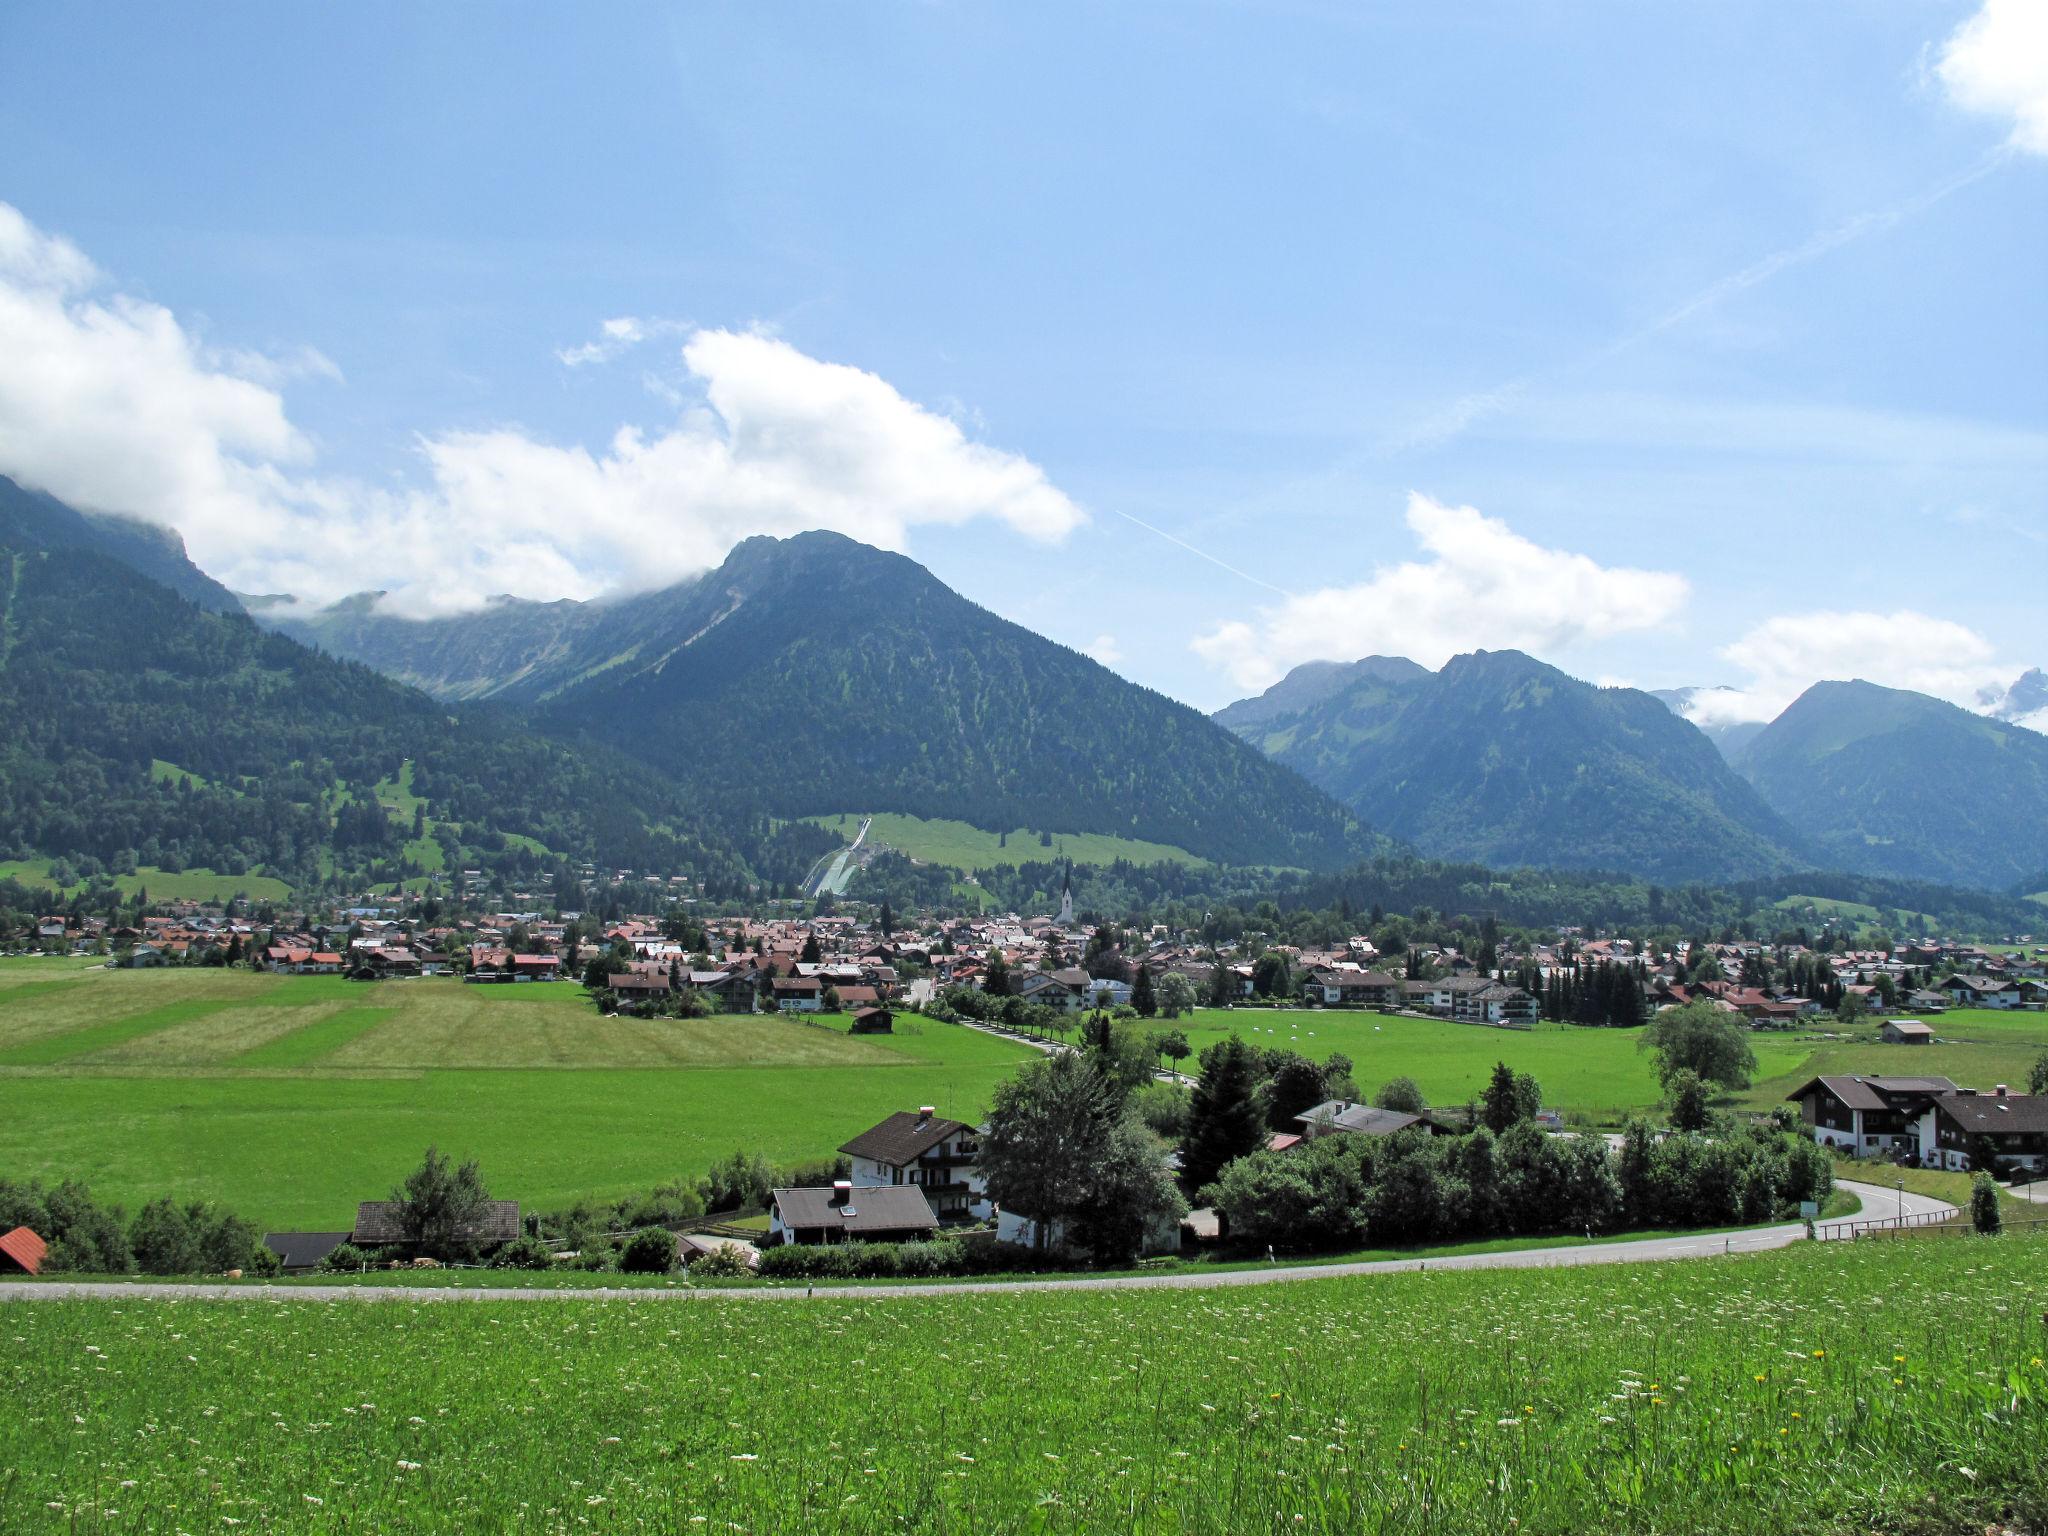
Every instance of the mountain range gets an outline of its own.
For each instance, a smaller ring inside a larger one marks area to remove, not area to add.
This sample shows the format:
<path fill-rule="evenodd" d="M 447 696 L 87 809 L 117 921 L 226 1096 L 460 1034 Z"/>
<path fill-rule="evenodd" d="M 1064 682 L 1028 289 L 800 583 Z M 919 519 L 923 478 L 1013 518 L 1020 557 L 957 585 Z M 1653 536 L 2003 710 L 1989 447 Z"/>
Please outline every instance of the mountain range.
<path fill-rule="evenodd" d="M 1807 863 L 1800 838 L 1726 762 L 1700 732 L 1650 695 L 1630 689 L 1598 689 L 1517 651 L 1479 652 L 1455 657 L 1436 673 L 1401 658 L 1372 657 L 1347 665 L 1316 663 L 1297 669 L 1263 695 L 1228 706 L 1215 719 L 1428 856 L 1509 865 L 1622 870 L 1665 881 L 1742 879 L 1779 873 Z"/>
<path fill-rule="evenodd" d="M 279 596 L 236 596 L 191 565 L 174 533 L 83 513 L 0 479 L 0 708 L 18 727 L 0 749 L 0 855 L 112 857 L 149 846 L 174 858 L 332 878 L 373 868 L 400 876 L 525 849 L 640 868 L 686 867 L 729 882 L 790 879 L 825 836 L 800 818 L 858 810 L 1144 839 L 1225 864 L 1333 870 L 1405 845 L 1427 856 L 1505 866 L 1617 871 L 1664 883 L 1743 881 L 1817 869 L 2007 889 L 2048 867 L 2048 737 L 1917 695 L 1855 683 L 1818 684 L 1775 721 L 1711 740 L 1684 717 L 1703 691 L 1597 688 L 1517 651 L 1473 652 L 1432 671 L 1400 656 L 1311 663 L 1210 719 L 966 601 L 909 559 L 824 532 L 743 541 L 715 571 L 659 590 L 592 603 L 501 600 L 473 613 L 419 622 L 389 613 L 374 592 L 319 609 Z M 2028 719 L 2048 681 L 2036 672 L 1986 707 Z M 386 836 L 370 806 L 414 812 L 410 836 Z"/>
<path fill-rule="evenodd" d="M 2009 891 L 2048 866 L 2048 737 L 1992 715 L 2031 720 L 2048 678 L 2029 672 L 1981 715 L 1923 695 L 1854 681 L 1816 683 L 1776 719 L 1700 729 L 1685 718 L 1721 690 L 1596 688 L 1513 651 L 1457 656 L 1434 674 L 1401 657 L 1304 664 L 1259 697 L 1231 704 L 1214 718 L 1430 857 L 1628 871 L 1659 879 L 1742 879 L 1805 867 Z"/>

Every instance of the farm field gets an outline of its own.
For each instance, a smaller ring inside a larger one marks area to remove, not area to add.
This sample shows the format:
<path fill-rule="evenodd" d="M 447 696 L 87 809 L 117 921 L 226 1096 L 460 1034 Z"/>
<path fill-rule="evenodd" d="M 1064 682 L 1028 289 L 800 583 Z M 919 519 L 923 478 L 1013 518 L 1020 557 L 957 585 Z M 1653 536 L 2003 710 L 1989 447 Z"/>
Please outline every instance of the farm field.
<path fill-rule="evenodd" d="M 932 1102 L 957 1115 L 977 1114 L 1026 1049 L 971 1030 L 908 1018 L 893 1037 L 849 1037 L 844 1019 L 810 1023 L 740 1016 L 685 1021 L 603 1018 L 568 984 L 477 988 L 443 979 L 370 984 L 210 969 L 107 972 L 61 961 L 0 964 L 0 1079 L 10 1110 L 0 1121 L 0 1173 L 83 1178 L 100 1197 L 134 1206 L 158 1193 L 221 1200 L 267 1227 L 321 1227 L 346 1219 L 359 1199 L 379 1198 L 414 1164 L 427 1142 L 480 1159 L 496 1193 L 542 1206 L 645 1189 L 674 1174 L 693 1176 L 738 1146 L 783 1162 L 826 1152 L 891 1111 Z"/>
<path fill-rule="evenodd" d="M 1809 1534 L 1896 1528 L 1907 1509 L 1917 1532 L 2040 1528 L 2048 1515 L 2048 1381 L 2039 1319 L 2048 1296 L 2043 1238 L 1803 1245 L 1764 1256 L 1594 1269 L 1412 1274 L 1204 1292 L 1134 1291 L 883 1299 L 846 1291 L 773 1303 L 735 1297 L 468 1304 L 23 1301 L 0 1306 L 0 1387 L 36 1411 L 0 1416 L 13 1526 L 26 1531 L 220 1529 L 227 1521 L 284 1530 L 569 1528 L 971 1532 L 1670 1531 Z"/>
<path fill-rule="evenodd" d="M 883 813 L 874 815 L 869 840 L 885 843 L 919 861 L 969 870 L 1070 858 L 1084 864 L 1109 864 L 1120 858 L 1139 863 L 1167 861 L 1197 865 L 1205 861 L 1178 847 L 1103 834 L 1054 832 L 1051 847 L 1041 845 L 1037 829 L 1016 828 L 1003 835 L 959 821 Z M 859 829 L 862 815 L 842 814 L 801 818 L 838 834 L 850 842 Z"/>

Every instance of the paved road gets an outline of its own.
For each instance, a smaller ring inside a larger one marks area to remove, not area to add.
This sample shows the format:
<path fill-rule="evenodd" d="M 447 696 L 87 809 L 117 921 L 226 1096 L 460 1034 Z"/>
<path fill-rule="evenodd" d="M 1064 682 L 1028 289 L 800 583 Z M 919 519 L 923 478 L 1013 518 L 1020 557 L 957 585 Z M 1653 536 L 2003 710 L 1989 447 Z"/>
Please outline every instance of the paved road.
<path fill-rule="evenodd" d="M 816 1294 L 822 1297 L 933 1297 L 1012 1292 L 1129 1289 L 1207 1289 L 1353 1276 L 1430 1271 L 1620 1264 L 1751 1253 L 1785 1247 L 1805 1236 L 1803 1224 L 1783 1224 L 1720 1235 L 1647 1238 L 1588 1246 L 1545 1248 L 1428 1258 L 1313 1265 L 1277 1265 L 1240 1270 L 1131 1276 L 1065 1277 L 1022 1281 L 829 1287 Z M 814 1293 L 802 1286 L 684 1289 L 455 1287 L 386 1285 L 243 1285 L 101 1281 L 0 1283 L 0 1301 L 65 1299 L 301 1301 L 534 1301 L 707 1299 L 802 1300 Z M 1896 1203 L 1896 1191 L 1838 1180 L 1864 1201 L 1866 1213 L 1884 1199 Z M 1954 1210 L 1938 1200 L 1907 1194 L 1907 1215 Z M 1845 1236 L 1842 1223 L 1821 1226 L 1819 1236 Z"/>

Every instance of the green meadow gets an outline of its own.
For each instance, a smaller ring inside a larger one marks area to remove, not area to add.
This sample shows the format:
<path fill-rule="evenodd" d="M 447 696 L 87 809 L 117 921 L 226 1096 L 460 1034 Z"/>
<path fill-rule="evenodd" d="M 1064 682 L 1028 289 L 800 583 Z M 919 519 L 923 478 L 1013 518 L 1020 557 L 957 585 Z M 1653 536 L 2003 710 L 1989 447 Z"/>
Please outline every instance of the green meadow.
<path fill-rule="evenodd" d="M 872 1533 L 1444 1533 L 1724 1532 L 1732 1536 L 2041 1530 L 2048 1521 L 2047 1238 L 2008 1236 L 1811 1244 L 1753 1257 L 1592 1268 L 1413 1273 L 1212 1290 L 1110 1290 L 886 1298 L 843 1289 L 775 1300 L 681 1291 L 629 1301 L 152 1301 L 143 1287 L 116 1300 L 0 1303 L 0 1391 L 25 1410 L 0 1415 L 8 1529 L 31 1532 L 622 1530 Z"/>
<path fill-rule="evenodd" d="M 1192 864 L 1204 862 L 1182 848 L 1105 834 L 1054 832 L 1049 846 L 1042 844 L 1037 829 L 1017 828 L 1005 834 L 983 830 L 965 822 L 886 813 L 874 815 L 868 839 L 887 845 L 919 861 L 969 870 L 1069 859 L 1081 864 L 1108 864 L 1122 858 L 1140 864 L 1167 861 Z M 811 816 L 805 819 L 852 842 L 863 818 L 856 814 Z"/>
<path fill-rule="evenodd" d="M 284 882 L 268 876 L 251 874 L 231 875 L 200 868 L 171 872 L 152 866 L 139 866 L 135 873 L 113 876 L 113 882 L 125 898 L 145 890 L 151 900 L 172 901 L 224 902 L 239 896 L 258 902 L 279 902 L 288 899 L 291 888 Z M 44 859 L 0 861 L 0 879 L 13 879 L 28 886 L 39 886 L 67 895 L 83 886 L 59 887 L 51 876 L 51 861 Z"/>
<path fill-rule="evenodd" d="M 382 1197 L 430 1141 L 481 1160 L 498 1193 L 542 1206 L 641 1190 L 676 1174 L 693 1175 L 739 1146 L 783 1162 L 826 1152 L 891 1111 L 933 1102 L 958 1115 L 978 1114 L 1025 1048 L 971 1030 L 908 1018 L 892 1037 L 850 1037 L 843 1019 L 803 1022 L 763 1017 L 643 1020 L 599 1016 L 572 984 L 476 987 L 443 978 L 370 984 L 212 969 L 86 970 L 65 962 L 0 963 L 0 1174 L 84 1178 L 101 1197 L 135 1205 L 157 1193 L 222 1200 L 268 1227 L 346 1226 L 357 1200 Z"/>
<path fill-rule="evenodd" d="M 83 1178 L 103 1197 L 133 1206 L 159 1193 L 223 1200 L 269 1227 L 342 1225 L 358 1200 L 382 1196 L 431 1142 L 480 1158 L 497 1192 L 541 1206 L 639 1191 L 744 1147 L 783 1162 L 826 1153 L 889 1112 L 929 1102 L 962 1119 L 978 1114 L 1028 1050 L 1010 1040 L 905 1014 L 892 1037 L 850 1037 L 846 1020 L 724 1016 L 685 1021 L 601 1017 L 573 984 L 479 987 L 444 978 L 367 984 L 206 968 L 112 971 L 70 959 L 0 960 L 0 1175 Z M 1196 1052 L 1229 1033 L 1321 1058 L 1344 1053 L 1366 1095 L 1393 1076 L 1415 1077 L 1432 1103 L 1457 1105 L 1479 1095 L 1498 1060 L 1537 1076 L 1549 1107 L 1605 1125 L 1656 1104 L 1659 1088 L 1637 1032 L 1550 1025 L 1525 1032 L 1347 1010 L 1208 1010 L 1150 1027 L 1185 1029 Z M 1931 1047 L 1884 1046 L 1870 1024 L 1840 1033 L 1757 1033 L 1758 1081 L 1734 1103 L 1765 1109 L 1815 1072 L 1940 1072 L 1973 1087 L 2026 1082 L 2029 1064 L 2048 1046 L 2048 1016 L 1959 1012 L 1935 1021 L 1943 1039 Z"/>

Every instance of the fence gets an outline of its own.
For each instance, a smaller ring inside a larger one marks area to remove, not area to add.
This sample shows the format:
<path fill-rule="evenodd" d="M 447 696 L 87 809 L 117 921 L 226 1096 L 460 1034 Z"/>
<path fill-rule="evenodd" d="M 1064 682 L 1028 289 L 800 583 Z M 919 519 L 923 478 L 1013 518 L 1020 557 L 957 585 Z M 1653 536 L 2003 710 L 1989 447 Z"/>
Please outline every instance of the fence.
<path fill-rule="evenodd" d="M 1883 1232 L 1895 1232 L 1913 1228 L 1939 1227 L 1955 1219 L 1957 1212 L 1946 1210 L 1861 1220 L 1845 1220 L 1816 1224 L 1815 1237 L 1824 1240 L 1852 1240 L 1860 1236 Z"/>

